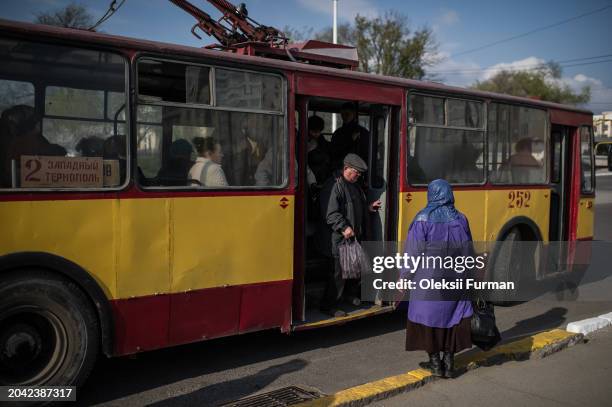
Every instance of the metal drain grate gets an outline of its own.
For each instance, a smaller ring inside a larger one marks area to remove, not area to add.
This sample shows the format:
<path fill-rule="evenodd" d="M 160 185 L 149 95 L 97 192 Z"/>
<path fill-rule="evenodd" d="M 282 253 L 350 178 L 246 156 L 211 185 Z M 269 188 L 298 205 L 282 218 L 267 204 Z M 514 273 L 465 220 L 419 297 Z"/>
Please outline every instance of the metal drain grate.
<path fill-rule="evenodd" d="M 221 407 L 281 407 L 290 406 L 302 402 L 315 399 L 322 397 L 322 395 L 316 392 L 302 389 L 295 386 L 291 386 L 269 392 L 249 397 L 222 405 Z"/>

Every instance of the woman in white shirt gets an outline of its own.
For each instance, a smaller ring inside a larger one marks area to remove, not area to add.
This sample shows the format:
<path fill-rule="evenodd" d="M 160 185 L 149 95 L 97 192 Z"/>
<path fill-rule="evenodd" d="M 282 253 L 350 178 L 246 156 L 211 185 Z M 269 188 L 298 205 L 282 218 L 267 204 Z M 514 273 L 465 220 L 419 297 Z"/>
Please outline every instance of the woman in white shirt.
<path fill-rule="evenodd" d="M 189 172 L 189 179 L 194 180 L 193 185 L 198 185 L 204 187 L 223 187 L 228 185 L 224 172 L 221 166 L 223 155 L 220 143 L 213 137 L 195 137 L 192 141 L 198 154 L 195 164 L 191 168 Z"/>

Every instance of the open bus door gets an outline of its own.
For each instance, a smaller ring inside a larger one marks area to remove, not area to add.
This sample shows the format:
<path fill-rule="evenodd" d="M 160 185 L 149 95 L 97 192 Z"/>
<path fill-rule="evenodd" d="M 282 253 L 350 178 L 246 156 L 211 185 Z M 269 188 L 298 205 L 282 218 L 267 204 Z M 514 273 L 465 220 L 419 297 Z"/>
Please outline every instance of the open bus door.
<path fill-rule="evenodd" d="M 564 272 L 567 262 L 567 243 L 569 238 L 570 224 L 570 200 L 572 172 L 572 145 L 572 135 L 577 131 L 575 127 L 552 125 L 551 134 L 551 175 L 550 179 L 551 193 L 550 201 L 549 248 L 545 273 L 542 277 L 553 275 L 560 272 Z"/>
<path fill-rule="evenodd" d="M 292 314 L 294 324 L 305 320 L 306 316 L 305 311 L 305 298 L 306 293 L 305 288 L 305 256 L 306 244 L 305 240 L 306 206 L 306 187 L 307 182 L 306 178 L 307 148 L 306 148 L 308 129 L 307 123 L 308 113 L 308 97 L 296 97 L 295 108 L 296 141 L 295 146 L 296 167 L 295 178 L 295 195 L 296 199 L 295 214 L 294 263 Z"/>
<path fill-rule="evenodd" d="M 293 330 L 300 330 L 336 324 L 392 310 L 392 306 L 386 306 L 379 301 L 363 303 L 359 306 L 350 309 L 347 316 L 337 318 L 326 316 L 318 311 L 317 298 L 323 294 L 325 287 L 325 276 L 332 271 L 333 259 L 314 256 L 313 236 L 309 234 L 309 228 L 326 226 L 320 223 L 316 225 L 309 225 L 309 220 L 307 215 L 308 205 L 318 205 L 309 194 L 306 176 L 307 155 L 308 116 L 314 114 L 329 115 L 334 108 L 338 109 L 345 101 L 301 96 L 296 101 L 296 114 L 299 125 L 299 151 L 297 155 L 299 172 L 297 192 L 303 205 L 296 205 L 296 222 L 305 225 L 301 231 L 303 238 L 296 250 L 303 254 L 300 259 L 296 259 L 303 267 L 296 266 L 294 273 Z M 399 127 L 399 107 L 357 102 L 360 122 L 368 131 L 370 135 L 367 181 L 368 188 L 367 195 L 368 202 L 380 199 L 383 204 L 380 210 L 371 216 L 368 228 L 371 240 L 381 241 L 394 240 L 397 226 L 393 216 L 397 194 L 397 178 L 391 174 L 398 174 L 397 164 L 398 160 L 391 152 L 397 150 Z"/>

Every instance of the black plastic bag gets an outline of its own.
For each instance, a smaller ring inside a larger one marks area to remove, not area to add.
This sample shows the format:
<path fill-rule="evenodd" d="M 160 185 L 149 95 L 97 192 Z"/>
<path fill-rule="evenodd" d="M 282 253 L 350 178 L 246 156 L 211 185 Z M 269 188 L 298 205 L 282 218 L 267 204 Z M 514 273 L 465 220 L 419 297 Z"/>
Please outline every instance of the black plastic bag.
<path fill-rule="evenodd" d="M 494 309 L 492 304 L 480 299 L 472 302 L 473 310 L 473 315 L 471 321 L 471 335 L 472 343 L 485 351 L 492 348 L 501 340 L 501 336 L 496 324 Z"/>

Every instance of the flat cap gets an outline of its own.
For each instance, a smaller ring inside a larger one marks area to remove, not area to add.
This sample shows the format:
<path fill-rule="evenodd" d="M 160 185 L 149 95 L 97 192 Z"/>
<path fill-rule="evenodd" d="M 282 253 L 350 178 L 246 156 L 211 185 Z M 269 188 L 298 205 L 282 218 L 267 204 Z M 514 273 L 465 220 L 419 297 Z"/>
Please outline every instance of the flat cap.
<path fill-rule="evenodd" d="M 358 155 L 353 153 L 348 153 L 345 157 L 343 161 L 343 164 L 350 167 L 355 169 L 363 173 L 364 172 L 368 169 L 367 165 L 363 159 L 359 156 Z"/>

